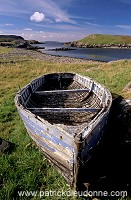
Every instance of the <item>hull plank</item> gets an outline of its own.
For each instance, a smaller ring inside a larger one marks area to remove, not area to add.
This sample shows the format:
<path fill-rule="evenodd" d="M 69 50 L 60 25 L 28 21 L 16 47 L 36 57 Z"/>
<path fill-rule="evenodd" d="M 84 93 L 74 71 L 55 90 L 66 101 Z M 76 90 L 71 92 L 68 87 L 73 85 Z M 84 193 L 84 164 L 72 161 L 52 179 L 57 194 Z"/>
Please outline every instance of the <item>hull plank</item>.
<path fill-rule="evenodd" d="M 43 95 L 47 94 L 48 95 L 49 94 L 56 93 L 60 94 L 58 93 L 77 93 L 84 92 L 88 92 L 91 90 L 87 89 L 71 89 L 73 90 L 69 89 L 71 90 L 56 90 L 42 91 L 37 91 L 33 93 L 41 95 L 45 94 Z"/>
<path fill-rule="evenodd" d="M 53 112 L 51 113 L 56 112 L 60 112 L 58 113 L 65 112 L 97 112 L 101 110 L 97 108 L 50 108 L 46 107 L 48 108 L 44 107 L 46 108 L 28 108 L 29 110 L 33 110 L 34 113 L 41 112 L 47 112 L 45 113 L 49 112 Z"/>
<path fill-rule="evenodd" d="M 22 89 L 15 97 L 15 103 L 19 113 L 30 136 L 35 142 L 40 149 L 49 160 L 58 170 L 71 186 L 77 188 L 78 185 L 81 167 L 88 161 L 91 156 L 92 149 L 96 147 L 102 137 L 104 128 L 106 124 L 112 102 L 112 98 L 110 92 L 103 86 L 97 83 L 91 79 L 77 74 L 67 73 L 55 73 L 53 74 L 46 74 L 34 80 Z"/>

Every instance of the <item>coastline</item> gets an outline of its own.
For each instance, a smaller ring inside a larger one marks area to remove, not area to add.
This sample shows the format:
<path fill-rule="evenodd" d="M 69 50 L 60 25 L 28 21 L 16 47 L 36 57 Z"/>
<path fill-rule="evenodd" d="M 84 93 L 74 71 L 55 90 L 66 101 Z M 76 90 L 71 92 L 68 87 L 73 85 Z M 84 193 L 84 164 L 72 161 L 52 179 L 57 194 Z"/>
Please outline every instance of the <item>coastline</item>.
<path fill-rule="evenodd" d="M 129 162 L 130 157 L 129 153 L 131 149 L 131 131 L 130 114 L 131 108 L 128 113 L 124 108 L 122 115 L 120 110 L 122 107 L 120 95 L 126 99 L 131 98 L 131 93 L 126 86 L 131 79 L 131 60 L 115 61 L 104 63 L 93 61 L 86 61 L 82 59 L 74 59 L 45 55 L 39 52 L 24 49 L 4 48 L 0 48 L 0 59 L 3 63 L 0 66 L 0 71 L 1 77 L 0 84 L 1 96 L 0 94 L 1 108 L 1 137 L 7 141 L 11 142 L 12 146 L 1 155 L 1 189 L 2 199 L 6 199 L 16 197 L 18 192 L 21 188 L 26 191 L 35 190 L 39 191 L 44 189 L 46 192 L 50 187 L 63 191 L 63 184 L 66 191 L 70 190 L 65 181 L 60 175 L 56 173 L 52 166 L 47 161 L 39 151 L 27 134 L 18 115 L 14 102 L 14 98 L 18 91 L 30 82 L 43 74 L 62 72 L 68 72 L 77 73 L 89 77 L 108 88 L 114 95 L 114 100 L 113 109 L 116 109 L 111 113 L 109 121 L 108 129 L 102 141 L 102 146 L 98 150 L 96 155 L 94 154 L 96 158 L 92 158 L 87 169 L 85 167 L 85 172 L 89 172 L 88 180 L 92 183 L 98 183 L 99 188 L 95 188 L 99 191 L 107 189 L 114 190 L 118 189 L 126 191 L 130 194 L 131 192 L 131 176 L 130 171 L 131 165 Z M 96 169 L 96 163 L 100 163 L 97 167 L 97 173 L 93 174 Z M 125 86 L 126 91 L 122 91 Z M 121 106 L 119 110 L 118 104 Z M 84 177 L 85 179 L 85 173 L 83 171 Z M 19 186 L 18 183 L 18 177 L 19 179 Z M 127 103 L 124 100 L 123 103 Z M 104 175 L 104 180 L 103 177 L 103 171 Z"/>
<path fill-rule="evenodd" d="M 9 60 L 9 62 L 24 61 L 28 59 L 29 60 L 42 60 L 47 62 L 51 62 L 54 63 L 54 62 L 59 63 L 72 64 L 70 63 L 83 64 L 102 63 L 104 63 L 102 62 L 108 63 L 104 61 L 99 61 L 91 60 L 80 58 L 76 58 L 64 56 L 61 56 L 51 55 L 43 53 L 39 50 L 31 50 L 20 48 L 11 48 L 11 52 L 5 53 L 0 54 L 0 62 L 1 64 L 1 59 L 4 60 Z"/>
<path fill-rule="evenodd" d="M 131 44 L 91 44 L 75 41 L 71 42 L 68 42 L 64 44 L 66 45 L 70 45 L 70 47 L 81 48 L 103 48 L 118 49 L 131 49 Z"/>

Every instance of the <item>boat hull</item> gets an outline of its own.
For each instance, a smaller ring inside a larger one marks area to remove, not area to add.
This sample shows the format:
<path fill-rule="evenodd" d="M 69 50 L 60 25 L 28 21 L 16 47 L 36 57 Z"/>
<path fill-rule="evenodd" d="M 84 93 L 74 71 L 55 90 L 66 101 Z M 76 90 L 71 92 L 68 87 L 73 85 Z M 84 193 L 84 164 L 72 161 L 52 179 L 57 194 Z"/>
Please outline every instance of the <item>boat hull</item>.
<path fill-rule="evenodd" d="M 37 145 L 42 151 L 47 158 L 56 166 L 58 170 L 72 187 L 77 187 L 79 179 L 81 167 L 88 161 L 92 154 L 92 150 L 97 146 L 103 134 L 105 125 L 106 125 L 108 117 L 110 110 L 112 99 L 110 92 L 106 88 L 86 77 L 78 75 L 73 74 L 73 78 L 77 80 L 83 87 L 87 86 L 90 90 L 94 90 L 94 94 L 99 96 L 100 102 L 104 105 L 95 117 L 85 127 L 80 130 L 80 132 L 75 132 L 78 128 L 78 124 L 74 126 L 73 125 L 69 126 L 52 123 L 46 119 L 42 118 L 35 113 L 36 112 L 31 112 L 32 110 L 28 108 L 28 101 L 31 97 L 32 93 L 37 92 L 43 83 L 45 75 L 33 81 L 24 88 L 19 92 L 15 99 L 15 103 L 19 113 L 30 136 L 36 143 Z M 66 73 L 61 76 L 72 77 L 72 74 Z M 62 110 L 60 113 L 57 113 L 57 116 L 61 115 Z M 93 81 L 94 86 L 91 86 Z"/>

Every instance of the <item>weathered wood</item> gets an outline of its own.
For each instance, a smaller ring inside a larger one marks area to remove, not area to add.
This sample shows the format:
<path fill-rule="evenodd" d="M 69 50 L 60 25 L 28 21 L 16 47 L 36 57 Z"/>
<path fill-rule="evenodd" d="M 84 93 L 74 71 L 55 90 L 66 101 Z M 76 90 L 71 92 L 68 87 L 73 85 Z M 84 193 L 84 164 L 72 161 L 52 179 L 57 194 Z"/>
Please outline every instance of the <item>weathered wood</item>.
<path fill-rule="evenodd" d="M 78 188 L 81 167 L 88 161 L 91 155 L 91 149 L 94 149 L 102 137 L 103 132 L 103 128 L 106 123 L 112 102 L 112 98 L 110 92 L 104 87 L 89 78 L 77 74 L 67 73 L 56 73 L 45 75 L 33 81 L 19 92 L 15 99 L 15 103 L 21 117 L 30 136 L 49 159 L 53 163 L 57 166 L 59 170 L 71 186 L 76 184 Z M 75 140 L 78 137 L 80 141 Z M 105 102 L 105 109 L 103 107 Z"/>
<path fill-rule="evenodd" d="M 60 94 L 58 93 L 77 93 L 84 92 L 88 92 L 91 90 L 87 89 L 72 89 L 68 90 L 56 90 L 42 91 L 36 91 L 33 93 L 41 95 L 45 94 L 43 95 L 49 94 L 56 93 Z"/>
<path fill-rule="evenodd" d="M 60 112 L 58 113 L 65 112 L 97 112 L 101 110 L 97 108 L 29 108 L 27 109 L 31 110 L 36 113 L 39 112 Z"/>

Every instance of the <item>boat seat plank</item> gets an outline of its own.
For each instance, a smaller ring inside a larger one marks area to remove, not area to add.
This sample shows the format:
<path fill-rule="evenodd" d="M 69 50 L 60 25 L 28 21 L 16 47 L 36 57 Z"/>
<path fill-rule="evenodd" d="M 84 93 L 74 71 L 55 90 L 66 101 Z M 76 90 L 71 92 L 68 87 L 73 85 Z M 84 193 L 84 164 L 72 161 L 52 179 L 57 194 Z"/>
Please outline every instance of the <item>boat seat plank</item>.
<path fill-rule="evenodd" d="M 71 89 L 69 90 L 56 90 L 42 91 L 35 91 L 34 94 L 38 94 L 41 95 L 46 94 L 59 93 L 57 94 L 62 93 L 75 93 L 86 92 L 90 92 L 90 89 Z"/>
<path fill-rule="evenodd" d="M 27 109 L 31 110 L 36 113 L 41 112 L 58 112 L 56 113 L 60 112 L 58 113 L 65 112 L 97 112 L 101 110 L 102 109 L 94 108 L 29 108 Z"/>

